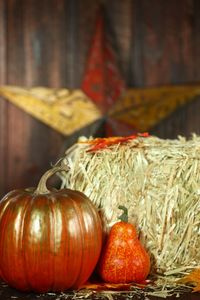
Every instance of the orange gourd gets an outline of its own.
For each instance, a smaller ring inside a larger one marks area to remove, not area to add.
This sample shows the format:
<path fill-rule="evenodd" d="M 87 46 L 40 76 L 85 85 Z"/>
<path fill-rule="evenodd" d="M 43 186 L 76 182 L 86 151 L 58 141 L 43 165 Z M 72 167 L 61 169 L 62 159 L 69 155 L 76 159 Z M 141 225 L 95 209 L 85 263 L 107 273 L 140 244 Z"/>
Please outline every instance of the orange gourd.
<path fill-rule="evenodd" d="M 150 258 L 147 252 L 142 245 L 137 236 L 136 230 L 134 226 L 127 222 L 127 209 L 121 206 L 119 208 L 123 209 L 124 213 L 121 219 L 125 217 L 124 221 L 121 221 L 114 224 L 111 229 L 108 238 L 102 251 L 101 257 L 99 262 L 98 269 L 99 274 L 105 282 L 114 283 L 128 283 L 133 282 L 140 283 L 144 281 L 149 273 L 150 269 Z"/>

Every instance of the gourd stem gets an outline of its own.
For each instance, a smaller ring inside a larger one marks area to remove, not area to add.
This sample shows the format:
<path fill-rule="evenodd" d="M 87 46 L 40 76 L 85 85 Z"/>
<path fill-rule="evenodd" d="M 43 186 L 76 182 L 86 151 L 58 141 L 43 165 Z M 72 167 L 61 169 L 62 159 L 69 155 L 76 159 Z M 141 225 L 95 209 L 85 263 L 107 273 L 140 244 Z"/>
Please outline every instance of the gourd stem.
<path fill-rule="evenodd" d="M 59 172 L 65 171 L 65 173 L 68 169 L 67 168 L 62 166 L 57 166 L 59 167 L 54 167 L 51 169 L 50 169 L 43 174 L 41 178 L 35 191 L 35 194 L 46 194 L 50 192 L 47 187 L 47 180 L 56 173 Z"/>
<path fill-rule="evenodd" d="M 120 205 L 118 208 L 122 210 L 123 210 L 123 214 L 119 217 L 118 218 L 123 222 L 129 223 L 128 222 L 128 209 L 124 206 Z"/>

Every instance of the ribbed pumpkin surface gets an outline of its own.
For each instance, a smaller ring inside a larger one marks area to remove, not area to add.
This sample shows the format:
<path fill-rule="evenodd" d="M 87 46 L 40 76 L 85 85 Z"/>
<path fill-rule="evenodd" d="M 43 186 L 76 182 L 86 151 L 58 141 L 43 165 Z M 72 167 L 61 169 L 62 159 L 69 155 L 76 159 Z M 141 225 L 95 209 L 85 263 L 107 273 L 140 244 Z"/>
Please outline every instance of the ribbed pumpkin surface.
<path fill-rule="evenodd" d="M 0 203 L 0 269 L 3 280 L 12 286 L 20 290 L 41 292 L 52 291 L 62 291 L 68 289 L 74 289 L 86 281 L 94 269 L 100 255 L 102 240 L 102 231 L 100 218 L 96 209 L 89 199 L 80 192 L 65 189 L 58 191 L 50 192 L 46 194 L 35 194 L 33 190 L 16 190 L 6 195 Z"/>

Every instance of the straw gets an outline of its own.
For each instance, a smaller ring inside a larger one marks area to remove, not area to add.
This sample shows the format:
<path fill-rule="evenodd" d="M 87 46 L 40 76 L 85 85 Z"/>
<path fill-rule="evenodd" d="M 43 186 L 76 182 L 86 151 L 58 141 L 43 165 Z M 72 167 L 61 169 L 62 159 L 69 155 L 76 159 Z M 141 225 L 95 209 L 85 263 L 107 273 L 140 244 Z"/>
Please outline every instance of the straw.
<path fill-rule="evenodd" d="M 193 135 L 189 141 L 180 136 L 175 140 L 165 140 L 154 137 L 145 138 L 141 137 L 122 144 L 114 145 L 95 152 L 87 152 L 91 147 L 91 139 L 81 138 L 72 148 L 68 150 L 61 162 L 69 166 L 70 172 L 61 174 L 62 182 L 62 188 L 66 187 L 84 192 L 101 211 L 105 225 L 105 231 L 118 221 L 118 217 L 121 213 L 118 209 L 119 205 L 127 206 L 129 214 L 129 221 L 137 227 L 140 239 L 150 254 L 152 263 L 152 274 L 159 274 L 181 276 L 185 270 L 189 271 L 200 264 L 200 171 L 200 137 Z"/>

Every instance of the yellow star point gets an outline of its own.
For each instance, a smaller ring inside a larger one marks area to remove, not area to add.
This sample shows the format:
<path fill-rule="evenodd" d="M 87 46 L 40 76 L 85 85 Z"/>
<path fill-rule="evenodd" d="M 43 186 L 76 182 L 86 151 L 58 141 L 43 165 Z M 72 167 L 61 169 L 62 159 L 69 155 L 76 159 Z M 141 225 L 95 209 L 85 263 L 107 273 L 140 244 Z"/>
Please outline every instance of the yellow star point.
<path fill-rule="evenodd" d="M 101 118 L 101 114 L 97 107 L 93 103 L 81 90 L 58 89 L 44 88 L 46 87 L 25 88 L 13 86 L 4 86 L 0 88 L 0 96 L 2 96 L 23 110 L 44 123 L 50 126 L 62 134 L 67 135 L 71 134 L 80 129 Z"/>

